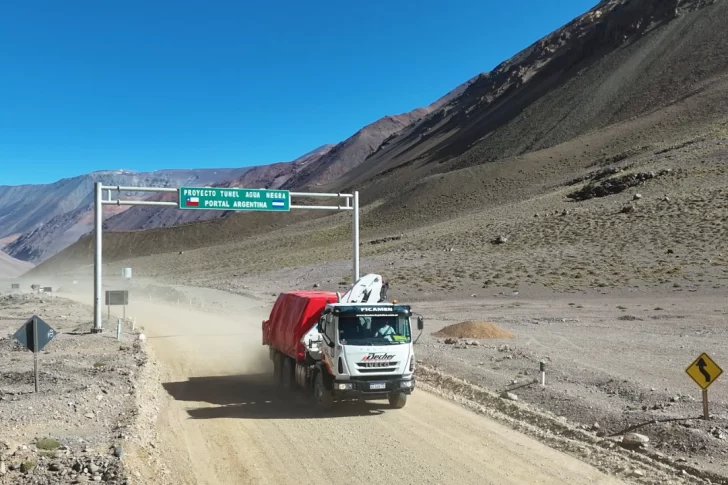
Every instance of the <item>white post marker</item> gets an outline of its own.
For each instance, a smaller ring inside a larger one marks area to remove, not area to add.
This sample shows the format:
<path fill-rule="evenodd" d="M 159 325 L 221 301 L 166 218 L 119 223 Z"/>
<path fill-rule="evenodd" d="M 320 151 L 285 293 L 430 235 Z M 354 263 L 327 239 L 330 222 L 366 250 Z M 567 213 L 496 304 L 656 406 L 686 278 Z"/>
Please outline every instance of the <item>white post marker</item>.
<path fill-rule="evenodd" d="M 121 331 L 122 323 L 122 319 L 118 319 L 117 322 L 117 341 L 120 341 Z"/>
<path fill-rule="evenodd" d="M 545 361 L 541 360 L 543 361 L 540 361 L 540 368 L 541 382 L 541 386 L 544 387 L 545 387 Z"/>
<path fill-rule="evenodd" d="M 342 193 L 293 192 L 282 190 L 231 188 L 220 190 L 211 187 L 195 188 L 185 188 L 191 194 L 183 200 L 181 188 L 106 186 L 97 181 L 94 185 L 94 319 L 92 333 L 102 332 L 102 316 L 101 297 L 103 285 L 102 274 L 103 205 L 174 207 L 181 209 L 222 210 L 243 210 L 247 211 L 266 210 L 282 211 L 301 210 L 353 211 L 353 281 L 358 281 L 360 274 L 359 251 L 359 194 L 357 190 L 350 194 Z M 121 199 L 121 192 L 140 192 L 177 193 L 178 201 L 160 201 Z M 333 198 L 344 199 L 344 205 L 295 205 L 290 201 L 293 197 L 316 198 Z M 258 201 L 238 205 L 230 200 L 224 200 L 232 194 L 237 199 L 242 191 L 257 192 Z M 213 192 L 212 196 L 205 194 L 198 197 L 195 191 Z M 203 206 L 205 197 L 211 197 L 215 200 L 208 200 L 209 205 Z M 111 191 L 118 192 L 117 199 L 112 199 Z M 102 197 L 105 189 L 109 198 Z M 153 300 L 150 293 L 149 299 Z"/>
<path fill-rule="evenodd" d="M 360 248 L 359 239 L 359 194 L 356 190 L 353 195 L 353 255 L 354 253 L 353 262 L 353 281 L 355 282 L 359 280 L 360 274 L 359 252 Z"/>
<path fill-rule="evenodd" d="M 102 309 L 101 306 L 102 280 L 102 245 L 103 215 L 102 208 L 103 186 L 101 182 L 95 182 L 94 227 L 94 238 L 95 242 L 94 247 L 94 325 L 91 333 L 97 333 L 101 332 Z"/>
<path fill-rule="evenodd" d="M 33 318 L 33 346 L 34 366 L 34 370 L 35 392 L 38 393 L 39 391 L 39 380 L 38 357 L 38 344 L 39 346 L 38 337 L 38 325 L 37 318 Z"/>

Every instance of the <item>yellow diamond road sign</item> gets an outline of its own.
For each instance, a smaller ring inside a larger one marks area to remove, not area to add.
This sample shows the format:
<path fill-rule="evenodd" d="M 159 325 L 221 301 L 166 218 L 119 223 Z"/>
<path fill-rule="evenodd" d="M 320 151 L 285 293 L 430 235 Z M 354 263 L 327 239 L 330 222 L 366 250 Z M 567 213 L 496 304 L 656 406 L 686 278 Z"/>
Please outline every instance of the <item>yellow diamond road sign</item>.
<path fill-rule="evenodd" d="M 706 353 L 702 353 L 686 370 L 686 372 L 702 389 L 706 389 L 722 374 L 722 370 Z"/>

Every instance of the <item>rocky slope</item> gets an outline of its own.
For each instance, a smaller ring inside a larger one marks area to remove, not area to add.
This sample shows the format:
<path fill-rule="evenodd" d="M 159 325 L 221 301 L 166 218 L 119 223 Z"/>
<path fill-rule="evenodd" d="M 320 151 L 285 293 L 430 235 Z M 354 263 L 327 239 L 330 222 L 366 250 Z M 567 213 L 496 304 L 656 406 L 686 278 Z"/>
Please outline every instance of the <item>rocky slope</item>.
<path fill-rule="evenodd" d="M 3 411 L 0 415 L 0 427 L 3 431 L 0 443 L 0 484 L 72 484 L 97 482 L 117 485 L 137 483 L 129 466 L 138 448 L 151 457 L 153 453 L 154 433 L 146 418 L 158 404 L 157 375 L 137 331 L 131 330 L 131 322 L 124 321 L 120 341 L 103 334 L 88 333 L 90 307 L 59 297 L 41 299 L 37 295 L 25 294 L 0 295 L 0 400 Z M 34 392 L 32 354 L 12 336 L 31 315 L 39 315 L 57 334 L 39 354 L 39 392 Z"/>
<path fill-rule="evenodd" d="M 329 152 L 294 175 L 290 180 L 283 184 L 283 188 L 298 189 L 303 189 L 333 181 L 363 163 L 384 144 L 393 138 L 401 131 L 462 94 L 476 80 L 473 78 L 459 86 L 427 107 L 419 108 L 407 113 L 393 116 L 386 116 L 360 130 L 346 140 L 333 147 Z"/>
<path fill-rule="evenodd" d="M 33 264 L 13 258 L 0 250 L 0 279 L 6 279 L 18 277 L 33 267 Z"/>
<path fill-rule="evenodd" d="M 380 184 L 383 177 L 400 185 L 405 181 L 420 181 L 424 176 L 511 158 L 555 146 L 610 125 L 638 117 L 694 94 L 713 78 L 726 72 L 728 61 L 722 54 L 728 41 L 714 15 L 725 16 L 724 2 L 699 1 L 614 0 L 602 2 L 593 9 L 542 39 L 489 72 L 479 76 L 463 94 L 400 133 L 365 163 L 348 173 L 333 186 L 367 185 L 376 180 L 374 198 L 394 187 Z M 390 176 L 399 171 L 405 176 Z"/>

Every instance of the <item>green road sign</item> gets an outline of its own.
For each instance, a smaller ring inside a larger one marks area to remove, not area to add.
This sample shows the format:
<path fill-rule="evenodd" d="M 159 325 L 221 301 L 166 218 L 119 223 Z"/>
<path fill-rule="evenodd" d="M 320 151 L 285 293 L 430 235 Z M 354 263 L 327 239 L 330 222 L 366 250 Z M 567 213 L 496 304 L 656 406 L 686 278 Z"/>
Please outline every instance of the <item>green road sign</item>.
<path fill-rule="evenodd" d="M 249 189 L 239 188 L 195 187 L 179 187 L 179 209 L 219 210 L 248 211 L 290 211 L 290 192 L 285 190 Z"/>

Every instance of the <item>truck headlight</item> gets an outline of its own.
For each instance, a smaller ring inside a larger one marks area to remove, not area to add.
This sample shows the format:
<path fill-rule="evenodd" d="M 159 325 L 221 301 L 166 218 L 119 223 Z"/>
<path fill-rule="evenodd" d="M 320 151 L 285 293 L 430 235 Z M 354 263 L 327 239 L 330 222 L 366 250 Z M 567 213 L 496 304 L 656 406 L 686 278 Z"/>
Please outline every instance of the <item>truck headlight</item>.
<path fill-rule="evenodd" d="M 410 388 L 414 387 L 414 381 L 410 380 L 406 381 L 402 381 L 401 383 L 401 387 L 406 388 Z"/>
<path fill-rule="evenodd" d="M 353 389 L 353 384 L 351 383 L 337 383 L 336 382 L 335 387 L 337 390 L 349 390 Z"/>

